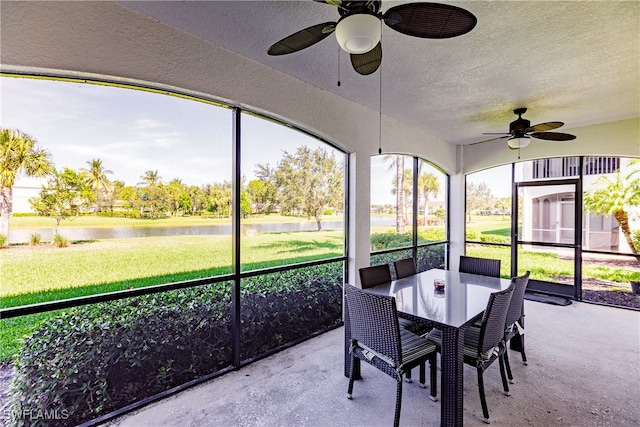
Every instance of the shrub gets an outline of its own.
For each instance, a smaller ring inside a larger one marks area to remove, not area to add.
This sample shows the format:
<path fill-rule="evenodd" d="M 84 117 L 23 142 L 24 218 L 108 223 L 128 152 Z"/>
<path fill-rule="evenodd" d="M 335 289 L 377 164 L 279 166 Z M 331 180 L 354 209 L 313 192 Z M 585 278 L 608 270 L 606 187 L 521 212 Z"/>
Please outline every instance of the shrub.
<path fill-rule="evenodd" d="M 445 240 L 445 229 L 442 227 L 438 227 L 434 228 L 426 228 L 418 230 L 418 240 L 423 242 L 426 241 L 440 241 Z"/>
<path fill-rule="evenodd" d="M 243 282 L 243 291 L 241 301 L 242 334 L 241 341 L 241 359 L 247 359 L 315 332 L 337 324 L 342 320 L 342 263 L 336 263 L 254 277 Z"/>
<path fill-rule="evenodd" d="M 638 253 L 640 253 L 640 229 L 636 230 L 632 233 L 632 241 Z"/>
<path fill-rule="evenodd" d="M 63 236 L 59 234 L 55 234 L 53 237 L 53 243 L 56 247 L 61 248 L 68 247 L 69 243 L 68 239 Z"/>
<path fill-rule="evenodd" d="M 0 234 L 0 248 L 3 248 L 7 246 L 7 236 L 3 235 L 5 234 Z"/>
<path fill-rule="evenodd" d="M 508 244 L 512 241 L 511 240 L 509 236 L 504 236 L 493 234 L 481 234 L 480 236 L 480 240 L 481 242 L 490 243 L 504 243 Z"/>
<path fill-rule="evenodd" d="M 371 235 L 371 245 L 372 251 L 384 250 L 384 249 L 404 247 L 408 246 L 412 244 L 412 240 L 411 233 L 405 233 L 387 232 L 385 233 L 377 233 Z"/>
<path fill-rule="evenodd" d="M 141 218 L 141 214 L 138 210 L 134 210 L 120 211 L 116 210 L 114 211 L 100 211 L 95 213 L 96 216 L 103 217 L 126 218 Z"/>
<path fill-rule="evenodd" d="M 444 268 L 445 244 L 440 244 L 438 245 L 428 246 L 419 248 L 418 251 L 417 267 L 418 271 L 424 271 L 435 268 Z M 388 253 L 371 255 L 371 265 L 376 265 L 389 264 L 398 259 L 407 258 L 412 256 L 412 251 L 408 249 Z"/>
<path fill-rule="evenodd" d="M 481 235 L 480 231 L 471 227 L 467 227 L 466 232 L 466 240 L 471 241 L 480 241 Z"/>
<path fill-rule="evenodd" d="M 73 308 L 41 324 L 33 334 L 25 338 L 15 363 L 15 377 L 10 392 L 12 422 L 19 425 L 36 425 L 35 420 L 17 418 L 23 410 L 62 411 L 65 419 L 47 420 L 48 425 L 57 426 L 76 425 L 189 381 L 232 365 L 233 357 L 231 327 L 231 285 L 215 284 L 116 301 Z M 341 321 L 342 297 L 342 262 L 247 279 L 243 280 L 241 292 L 242 357 L 251 357 Z"/>
<path fill-rule="evenodd" d="M 440 245 L 436 245 L 420 248 L 419 247 L 418 254 L 418 258 L 417 267 L 418 271 L 424 271 L 435 268 L 445 268 L 445 244 Z"/>
<path fill-rule="evenodd" d="M 191 289 L 74 308 L 46 322 L 25 339 L 16 360 L 14 382 L 11 389 L 11 415 L 36 408 L 41 411 L 64 410 L 68 417 L 56 421 L 58 425 L 74 425 L 168 388 L 177 381 L 192 379 L 195 372 L 206 373 L 209 367 L 218 363 L 220 349 L 229 348 L 228 317 L 224 295 L 208 289 Z M 30 425 L 31 419 L 17 420 L 21 424 Z"/>
<path fill-rule="evenodd" d="M 38 246 L 41 242 L 41 235 L 38 233 L 31 233 L 30 238 L 30 246 Z"/>

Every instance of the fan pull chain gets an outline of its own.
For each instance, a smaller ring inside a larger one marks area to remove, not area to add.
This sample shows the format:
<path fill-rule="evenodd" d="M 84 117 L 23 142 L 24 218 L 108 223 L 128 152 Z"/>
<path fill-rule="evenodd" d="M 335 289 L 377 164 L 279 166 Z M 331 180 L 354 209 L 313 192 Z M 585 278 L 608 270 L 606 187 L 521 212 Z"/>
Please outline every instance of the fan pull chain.
<path fill-rule="evenodd" d="M 338 45 L 338 62 L 337 60 L 338 66 L 338 77 L 337 86 L 339 87 L 341 86 L 340 77 L 340 55 L 340 49 L 341 49 Z"/>
<path fill-rule="evenodd" d="M 381 110 L 382 106 L 382 66 L 381 64 L 378 70 L 379 76 L 379 146 L 378 155 L 382 154 L 382 114 Z M 380 43 L 382 40 L 382 30 L 381 33 L 381 39 Z M 380 24 L 382 27 L 382 20 Z"/>

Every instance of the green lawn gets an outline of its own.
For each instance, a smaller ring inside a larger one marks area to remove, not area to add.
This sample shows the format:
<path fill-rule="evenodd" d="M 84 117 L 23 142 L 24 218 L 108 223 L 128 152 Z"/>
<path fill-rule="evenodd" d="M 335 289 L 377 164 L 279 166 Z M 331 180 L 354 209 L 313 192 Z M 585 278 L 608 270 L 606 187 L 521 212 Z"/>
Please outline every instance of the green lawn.
<path fill-rule="evenodd" d="M 10 307 L 127 289 L 213 276 L 231 272 L 231 236 L 171 236 L 157 237 L 112 239 L 74 244 L 66 248 L 44 247 L 16 247 L 0 251 L 0 269 L 2 273 L 2 286 L 0 290 L 0 307 Z M 327 230 L 322 232 L 267 233 L 242 237 L 242 254 L 243 270 L 249 270 L 343 255 L 343 230 Z M 53 316 L 58 312 L 53 312 L 2 320 L 0 331 L 0 362 L 10 359 L 19 349 L 19 338 L 34 330 L 40 322 Z"/>
<path fill-rule="evenodd" d="M 492 234 L 502 236 L 510 236 L 511 232 L 511 219 L 510 215 L 503 216 L 497 215 L 488 215 L 484 216 L 480 215 L 471 215 L 471 222 L 466 223 L 467 228 L 478 230 L 481 234 Z"/>
<path fill-rule="evenodd" d="M 3 274 L 3 284 L 0 290 L 0 308 L 116 290 L 218 275 L 231 272 L 232 243 L 230 235 L 214 236 L 180 236 L 110 239 L 97 242 L 74 244 L 67 248 L 43 247 L 34 248 L 26 247 L 6 249 L 1 251 L 0 266 Z M 268 233 L 242 237 L 242 261 L 244 270 L 294 263 L 343 255 L 343 233 L 340 229 L 316 232 Z"/>

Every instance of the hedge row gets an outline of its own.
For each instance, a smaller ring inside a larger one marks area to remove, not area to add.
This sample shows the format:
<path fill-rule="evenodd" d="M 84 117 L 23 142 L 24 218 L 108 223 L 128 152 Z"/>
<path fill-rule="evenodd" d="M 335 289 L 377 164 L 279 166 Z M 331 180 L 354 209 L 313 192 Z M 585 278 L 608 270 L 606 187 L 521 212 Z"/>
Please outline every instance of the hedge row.
<path fill-rule="evenodd" d="M 65 426 L 78 424 L 189 381 L 232 365 L 231 306 L 231 287 L 228 282 L 74 308 L 44 323 L 31 335 L 26 337 L 15 362 L 15 378 L 10 390 L 10 422 L 17 426 Z M 241 287 L 242 359 L 249 358 L 340 322 L 342 313 L 342 262 L 243 280 Z"/>

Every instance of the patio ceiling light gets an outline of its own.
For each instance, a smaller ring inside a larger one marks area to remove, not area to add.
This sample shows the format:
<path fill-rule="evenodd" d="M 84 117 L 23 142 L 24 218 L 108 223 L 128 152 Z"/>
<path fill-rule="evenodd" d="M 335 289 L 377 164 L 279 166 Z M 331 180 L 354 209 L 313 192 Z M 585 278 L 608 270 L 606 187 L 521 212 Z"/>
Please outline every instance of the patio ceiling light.
<path fill-rule="evenodd" d="M 369 14 L 354 14 L 341 19 L 338 23 L 335 30 L 337 40 L 342 49 L 351 54 L 362 54 L 370 51 L 380 42 L 382 29 L 380 24 L 380 20 L 377 16 Z"/>
<path fill-rule="evenodd" d="M 509 139 L 508 142 L 508 146 L 513 149 L 517 149 L 527 147 L 530 143 L 530 139 L 531 138 L 522 136 L 523 137 L 514 137 Z"/>

